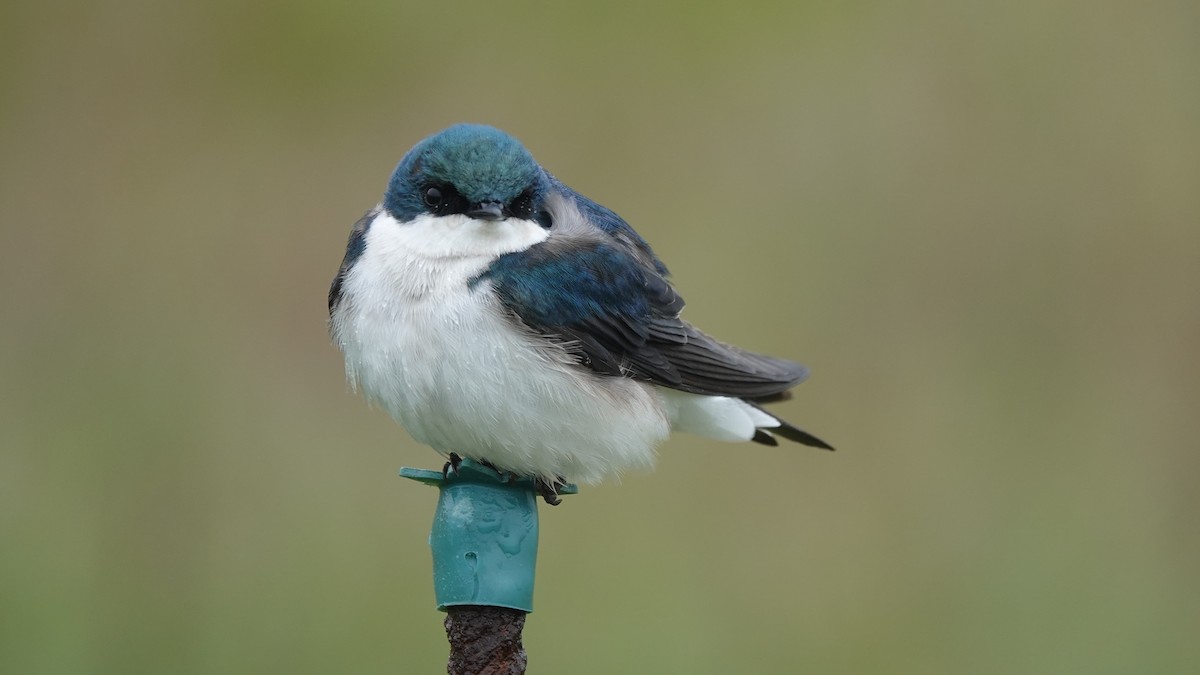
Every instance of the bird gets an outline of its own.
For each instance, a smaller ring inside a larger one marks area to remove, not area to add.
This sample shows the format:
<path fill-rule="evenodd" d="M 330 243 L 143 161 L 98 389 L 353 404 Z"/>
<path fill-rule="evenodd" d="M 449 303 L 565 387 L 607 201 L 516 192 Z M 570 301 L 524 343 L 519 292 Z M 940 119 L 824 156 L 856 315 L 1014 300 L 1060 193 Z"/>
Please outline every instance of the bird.
<path fill-rule="evenodd" d="M 747 351 L 716 340 L 680 317 L 685 303 L 668 279 L 668 270 L 649 245 L 620 215 L 570 188 L 542 167 L 516 138 L 490 125 L 457 124 L 421 140 L 403 156 L 389 179 L 381 201 L 353 224 L 344 257 L 328 292 L 329 331 L 343 353 L 348 384 L 395 419 L 414 439 L 456 462 L 467 457 L 511 476 L 534 478 L 549 503 L 565 480 L 592 483 L 655 464 L 656 449 L 674 430 L 711 439 L 777 445 L 779 438 L 832 451 L 831 445 L 768 411 L 762 405 L 785 399 L 810 371 L 799 363 Z"/>

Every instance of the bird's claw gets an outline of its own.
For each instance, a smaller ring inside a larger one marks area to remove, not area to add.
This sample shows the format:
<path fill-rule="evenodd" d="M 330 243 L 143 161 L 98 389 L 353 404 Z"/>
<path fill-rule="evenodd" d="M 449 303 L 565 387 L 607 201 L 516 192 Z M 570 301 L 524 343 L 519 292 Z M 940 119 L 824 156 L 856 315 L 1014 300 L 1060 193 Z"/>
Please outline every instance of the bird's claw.
<path fill-rule="evenodd" d="M 556 506 L 562 503 L 562 501 L 558 494 L 558 490 L 566 486 L 565 478 L 559 476 L 552 482 L 540 477 L 535 480 L 535 486 L 538 493 L 549 506 Z"/>
<path fill-rule="evenodd" d="M 462 457 L 455 453 L 451 452 L 448 457 L 448 461 L 445 464 L 442 471 L 444 480 L 457 473 L 462 462 Z"/>

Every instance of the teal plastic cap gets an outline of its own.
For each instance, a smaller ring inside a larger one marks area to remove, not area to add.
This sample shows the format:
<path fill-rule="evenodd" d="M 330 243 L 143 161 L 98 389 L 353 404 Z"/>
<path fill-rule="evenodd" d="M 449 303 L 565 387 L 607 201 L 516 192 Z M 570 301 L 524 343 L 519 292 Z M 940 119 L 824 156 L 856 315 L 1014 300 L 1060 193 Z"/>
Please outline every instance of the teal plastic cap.
<path fill-rule="evenodd" d="M 457 605 L 475 605 L 503 607 L 531 613 L 538 543 L 537 489 L 533 479 L 514 479 L 469 459 L 463 459 L 457 470 L 448 472 L 403 468 L 401 476 L 439 487 L 440 494 L 429 540 L 433 558 L 433 575 L 438 610 Z"/>

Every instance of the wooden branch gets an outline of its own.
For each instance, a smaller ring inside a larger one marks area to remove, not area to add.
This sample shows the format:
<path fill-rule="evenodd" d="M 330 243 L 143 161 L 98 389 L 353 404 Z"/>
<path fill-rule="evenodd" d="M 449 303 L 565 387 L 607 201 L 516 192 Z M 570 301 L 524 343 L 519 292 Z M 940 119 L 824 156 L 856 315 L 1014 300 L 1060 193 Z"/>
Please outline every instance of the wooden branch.
<path fill-rule="evenodd" d="M 527 613 L 518 610 L 487 606 L 464 605 L 447 607 L 444 625 L 451 648 L 447 669 L 449 675 L 522 675 L 526 672 L 527 658 L 522 642 L 522 633 Z"/>

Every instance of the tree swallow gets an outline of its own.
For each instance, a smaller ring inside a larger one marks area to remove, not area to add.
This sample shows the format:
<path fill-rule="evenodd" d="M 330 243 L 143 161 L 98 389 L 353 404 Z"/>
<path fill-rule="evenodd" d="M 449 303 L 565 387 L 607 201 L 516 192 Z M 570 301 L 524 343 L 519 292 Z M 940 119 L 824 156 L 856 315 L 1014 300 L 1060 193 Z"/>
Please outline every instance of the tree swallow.
<path fill-rule="evenodd" d="M 667 270 L 645 241 L 616 213 L 572 190 L 540 166 L 518 140 L 493 127 L 463 124 L 423 139 L 403 157 L 390 179 L 382 201 L 353 226 L 343 261 L 328 295 L 331 335 L 344 354 L 348 382 L 399 422 L 417 440 L 452 458 L 463 456 L 549 485 L 565 480 L 595 482 L 626 469 L 651 467 L 657 446 L 674 430 L 713 439 L 777 445 L 775 435 L 810 446 L 832 449 L 827 443 L 764 410 L 760 404 L 784 399 L 809 374 L 805 366 L 720 343 L 679 317 L 685 303 L 667 280 Z"/>

